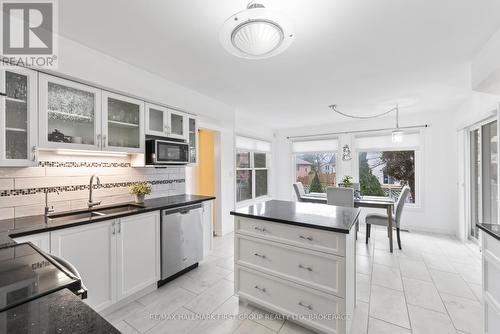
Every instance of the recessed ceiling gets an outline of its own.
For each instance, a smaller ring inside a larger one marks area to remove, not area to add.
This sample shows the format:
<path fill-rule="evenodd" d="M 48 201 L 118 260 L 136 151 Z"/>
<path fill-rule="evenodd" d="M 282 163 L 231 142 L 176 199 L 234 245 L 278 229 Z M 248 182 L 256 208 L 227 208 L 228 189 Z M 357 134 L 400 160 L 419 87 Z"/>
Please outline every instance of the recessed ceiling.
<path fill-rule="evenodd" d="M 234 107 L 243 115 L 248 115 L 275 129 L 332 122 L 343 119 L 329 110 L 328 105 L 336 104 L 350 113 L 369 114 L 379 107 L 401 101 L 409 105 L 401 109 L 401 113 L 443 111 L 456 107 L 471 89 L 470 64 L 472 57 L 500 26 L 500 0 L 467 1 L 445 0 L 313 0 L 272 0 L 262 2 L 268 8 L 282 12 L 294 22 L 295 42 L 284 52 L 272 58 L 260 60 L 248 60 L 235 57 L 225 51 L 219 41 L 219 29 L 228 17 L 246 7 L 248 1 L 232 0 L 168 0 L 133 1 L 129 0 L 65 0 L 59 2 L 59 30 L 61 34 L 88 46 L 202 93 Z"/>

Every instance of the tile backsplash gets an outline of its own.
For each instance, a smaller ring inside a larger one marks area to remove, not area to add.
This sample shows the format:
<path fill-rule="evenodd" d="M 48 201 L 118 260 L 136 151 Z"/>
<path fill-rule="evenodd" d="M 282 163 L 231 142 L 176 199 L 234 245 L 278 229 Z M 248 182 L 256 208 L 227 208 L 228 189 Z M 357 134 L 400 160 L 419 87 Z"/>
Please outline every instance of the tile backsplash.
<path fill-rule="evenodd" d="M 100 178 L 101 186 L 94 189 L 94 200 L 101 200 L 103 205 L 131 201 L 135 198 L 129 194 L 129 186 L 136 182 L 146 181 L 152 186 L 152 194 L 146 198 L 185 194 L 185 167 L 166 167 L 162 168 L 146 167 L 132 167 L 129 162 L 118 159 L 114 161 L 84 161 L 80 159 L 73 161 L 39 161 L 37 167 L 14 168 L 10 167 L 0 169 L 0 219 L 42 214 L 44 210 L 45 191 L 49 192 L 48 198 L 49 206 L 53 206 L 56 212 L 83 208 L 87 208 L 90 175 L 96 174 Z"/>

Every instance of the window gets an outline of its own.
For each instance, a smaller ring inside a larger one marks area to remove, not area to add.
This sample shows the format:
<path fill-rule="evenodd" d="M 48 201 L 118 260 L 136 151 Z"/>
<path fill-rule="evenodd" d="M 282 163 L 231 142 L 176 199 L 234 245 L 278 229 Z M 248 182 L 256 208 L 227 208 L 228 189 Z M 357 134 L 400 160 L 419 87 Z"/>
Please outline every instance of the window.
<path fill-rule="evenodd" d="M 359 182 L 362 195 L 375 196 L 382 196 L 398 198 L 402 189 L 407 184 L 410 188 L 410 194 L 406 203 L 416 203 L 417 196 L 416 159 L 420 137 L 419 133 L 411 133 L 405 134 L 403 143 L 392 143 L 390 135 L 385 135 L 356 138 L 356 147 L 358 151 Z"/>
<path fill-rule="evenodd" d="M 236 201 L 241 202 L 268 196 L 268 184 L 269 182 L 268 175 L 269 154 L 271 147 L 270 143 L 263 141 L 238 136 L 236 139 L 237 154 L 236 152 Z"/>
<path fill-rule="evenodd" d="M 336 162 L 336 152 L 338 144 L 337 140 L 332 139 L 322 140 L 295 142 L 292 145 L 292 150 L 294 153 L 294 162 L 295 178 L 294 182 L 301 182 L 304 188 L 307 193 L 322 193 L 326 192 L 326 187 L 337 185 Z"/>

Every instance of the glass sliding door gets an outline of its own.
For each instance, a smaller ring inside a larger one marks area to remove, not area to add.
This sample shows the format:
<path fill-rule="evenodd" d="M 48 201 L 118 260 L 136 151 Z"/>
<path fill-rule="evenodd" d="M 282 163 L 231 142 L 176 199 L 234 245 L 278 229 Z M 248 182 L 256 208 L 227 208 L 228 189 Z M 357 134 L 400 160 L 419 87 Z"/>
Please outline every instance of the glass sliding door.
<path fill-rule="evenodd" d="M 471 213 L 470 221 L 469 236 L 474 239 L 478 239 L 478 229 L 475 225 L 481 221 L 480 212 L 480 200 L 481 178 L 480 172 L 481 170 L 480 166 L 481 162 L 480 145 L 480 132 L 478 128 L 469 133 L 470 155 L 470 215 Z"/>
<path fill-rule="evenodd" d="M 482 219 L 483 223 L 498 224 L 498 177 L 497 172 L 498 156 L 497 141 L 498 143 L 497 130 L 497 121 L 495 121 L 490 123 L 483 125 L 481 130 L 482 134 L 481 140 L 482 150 Z"/>
<path fill-rule="evenodd" d="M 481 223 L 498 224 L 498 139 L 497 120 L 484 123 L 470 130 L 469 135 L 469 177 L 470 181 L 469 190 L 470 219 L 469 236 L 472 239 L 478 239 L 479 233 L 476 224 Z"/>

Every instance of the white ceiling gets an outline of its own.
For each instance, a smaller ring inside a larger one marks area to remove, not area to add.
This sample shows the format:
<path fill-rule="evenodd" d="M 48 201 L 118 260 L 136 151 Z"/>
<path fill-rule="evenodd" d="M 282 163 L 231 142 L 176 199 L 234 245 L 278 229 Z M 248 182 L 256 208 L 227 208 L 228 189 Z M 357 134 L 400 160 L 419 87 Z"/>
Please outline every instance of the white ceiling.
<path fill-rule="evenodd" d="M 59 33 L 81 43 L 233 106 L 242 114 L 273 128 L 281 128 L 324 123 L 344 119 L 328 110 L 327 105 L 337 103 L 343 111 L 361 114 L 373 113 L 396 101 L 403 102 L 401 113 L 432 112 L 454 108 L 470 90 L 470 63 L 473 56 L 494 32 L 500 28 L 500 0 L 262 0 L 266 6 L 290 16 L 295 28 L 295 41 L 289 49 L 274 58 L 262 60 L 248 60 L 237 58 L 227 53 L 219 43 L 219 29 L 227 17 L 245 8 L 247 0 L 105 0 L 59 0 Z"/>

